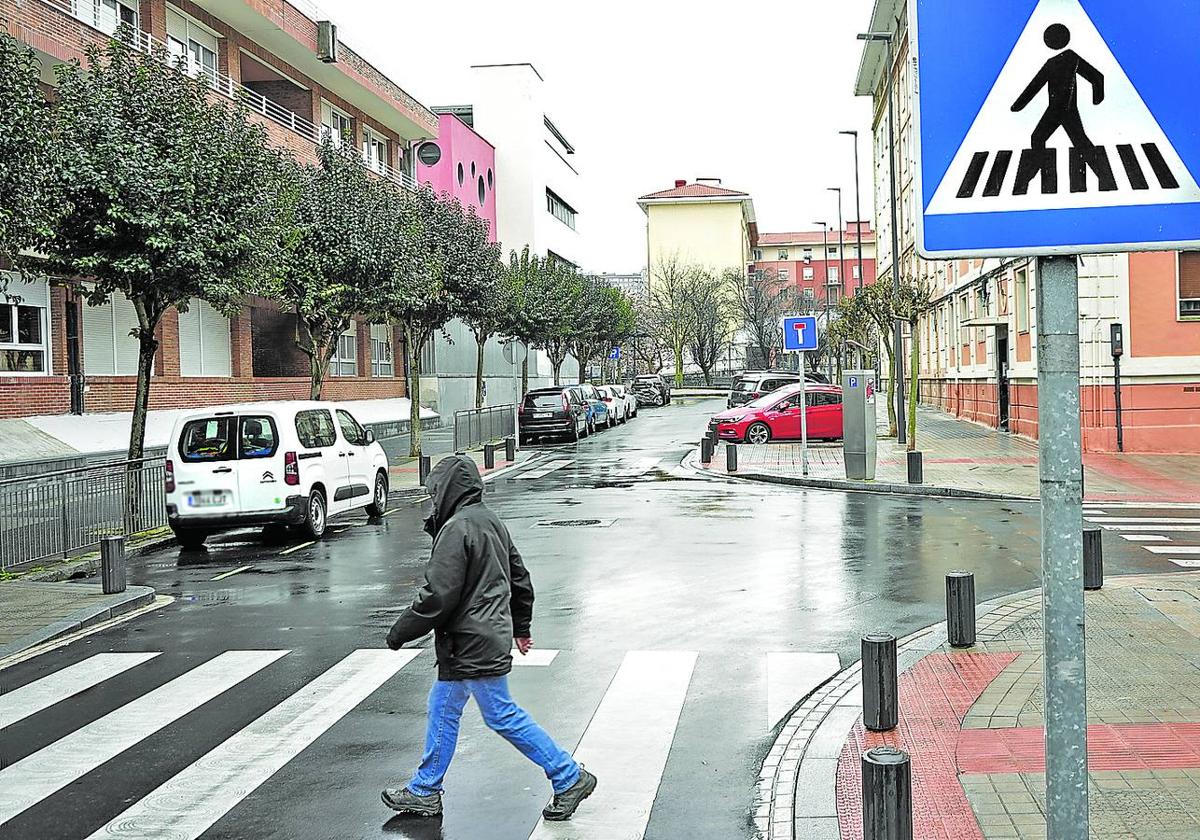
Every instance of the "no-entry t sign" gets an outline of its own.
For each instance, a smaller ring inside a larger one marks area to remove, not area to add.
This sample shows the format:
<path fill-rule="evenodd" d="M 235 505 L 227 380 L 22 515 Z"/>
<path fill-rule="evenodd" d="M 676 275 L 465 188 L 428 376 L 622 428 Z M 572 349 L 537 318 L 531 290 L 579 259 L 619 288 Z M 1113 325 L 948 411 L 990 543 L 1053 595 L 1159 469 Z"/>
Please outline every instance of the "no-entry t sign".
<path fill-rule="evenodd" d="M 815 316 L 797 316 L 783 318 L 784 346 L 784 352 L 793 352 L 812 351 L 817 349 L 819 341 L 817 322 Z"/>
<path fill-rule="evenodd" d="M 925 257 L 1074 254 L 1086 252 L 1195 248 L 1200 242 L 1200 131 L 1195 117 L 1194 88 L 1200 73 L 1200 19 L 1194 0 L 1164 0 L 1134 5 L 1125 0 L 1017 0 L 965 4 L 960 0 L 914 0 L 909 3 L 917 69 L 914 81 L 918 196 L 918 248 Z"/>

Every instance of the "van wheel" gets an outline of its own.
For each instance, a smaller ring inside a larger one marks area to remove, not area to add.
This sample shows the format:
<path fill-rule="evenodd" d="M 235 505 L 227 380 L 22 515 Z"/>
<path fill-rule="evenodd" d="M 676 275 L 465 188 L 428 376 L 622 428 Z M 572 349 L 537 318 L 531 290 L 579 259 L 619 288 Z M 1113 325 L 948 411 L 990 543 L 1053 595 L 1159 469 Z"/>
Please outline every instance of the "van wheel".
<path fill-rule="evenodd" d="M 194 529 L 174 529 L 174 533 L 176 540 L 184 550 L 198 550 L 204 547 L 205 542 L 209 534 L 206 531 Z"/>
<path fill-rule="evenodd" d="M 381 517 L 387 509 L 388 489 L 386 477 L 383 471 L 379 471 L 376 476 L 375 484 L 373 494 L 372 501 L 366 508 L 368 515 L 372 517 Z"/>
<path fill-rule="evenodd" d="M 320 539 L 326 530 L 327 518 L 327 510 L 325 496 L 320 490 L 314 489 L 310 494 L 306 507 L 305 519 L 301 527 L 303 533 L 313 539 Z"/>

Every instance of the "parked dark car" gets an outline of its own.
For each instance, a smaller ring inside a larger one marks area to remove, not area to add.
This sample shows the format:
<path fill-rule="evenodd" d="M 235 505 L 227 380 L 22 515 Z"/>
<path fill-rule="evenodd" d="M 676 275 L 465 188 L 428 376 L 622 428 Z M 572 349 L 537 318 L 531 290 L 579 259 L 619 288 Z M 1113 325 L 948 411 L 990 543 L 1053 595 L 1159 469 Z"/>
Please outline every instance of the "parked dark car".
<path fill-rule="evenodd" d="M 518 413 L 520 440 L 522 446 L 534 438 L 559 437 L 575 442 L 588 435 L 591 427 L 588 418 L 589 406 L 580 390 L 575 387 L 551 387 L 533 390 L 527 393 Z"/>
<path fill-rule="evenodd" d="M 774 370 L 770 371 L 747 371 L 735 377 L 727 403 L 729 409 L 744 405 L 788 385 L 799 383 L 800 377 L 797 371 Z M 816 384 L 828 384 L 828 377 L 820 372 L 808 371 L 805 376 L 807 381 Z"/>
<path fill-rule="evenodd" d="M 654 406 L 661 406 L 671 404 L 671 388 L 667 381 L 660 374 L 648 374 L 635 377 L 632 387 L 639 406 L 647 405 Z"/>

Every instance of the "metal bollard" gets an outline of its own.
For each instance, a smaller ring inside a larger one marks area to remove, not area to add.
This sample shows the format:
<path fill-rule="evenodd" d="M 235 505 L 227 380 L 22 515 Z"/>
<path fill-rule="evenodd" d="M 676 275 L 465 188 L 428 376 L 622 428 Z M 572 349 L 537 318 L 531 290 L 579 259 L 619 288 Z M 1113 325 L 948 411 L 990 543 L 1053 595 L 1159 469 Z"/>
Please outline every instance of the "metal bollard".
<path fill-rule="evenodd" d="M 515 437 L 510 436 L 505 439 L 505 460 L 510 463 L 514 462 L 516 459 L 517 442 Z"/>
<path fill-rule="evenodd" d="M 1103 586 L 1104 572 L 1103 568 L 1102 531 L 1101 527 L 1088 525 L 1083 528 L 1084 589 L 1088 591 L 1100 590 Z"/>
<path fill-rule="evenodd" d="M 126 575 L 125 537 L 121 536 L 107 536 L 100 539 L 102 590 L 104 594 L 112 594 L 124 592 L 127 586 Z"/>
<path fill-rule="evenodd" d="M 495 469 L 495 450 L 496 448 L 494 444 L 489 443 L 484 445 L 484 465 L 485 469 Z"/>
<path fill-rule="evenodd" d="M 420 486 L 424 487 L 431 470 L 430 456 L 419 454 L 419 482 Z"/>
<path fill-rule="evenodd" d="M 885 632 L 865 635 L 861 640 L 862 666 L 863 713 L 864 726 L 870 731 L 889 731 L 897 726 L 898 718 L 897 655 L 896 638 Z"/>
<path fill-rule="evenodd" d="M 907 480 L 909 484 L 918 485 L 923 484 L 923 456 L 921 451 L 907 451 Z"/>
<path fill-rule="evenodd" d="M 950 645 L 957 648 L 973 647 L 976 642 L 976 611 L 974 578 L 971 572 L 956 570 L 946 574 L 946 600 L 947 634 Z"/>
<path fill-rule="evenodd" d="M 700 457 L 701 463 L 707 465 L 711 463 L 713 456 L 714 443 L 710 437 L 706 436 L 701 441 L 700 450 L 701 448 L 701 455 Z"/>
<path fill-rule="evenodd" d="M 738 464 L 737 449 L 737 445 L 732 443 L 728 443 L 725 448 L 726 454 L 726 462 L 727 471 L 731 473 L 737 472 Z"/>
<path fill-rule="evenodd" d="M 895 747 L 884 746 L 871 749 L 862 755 L 863 840 L 913 840 L 913 830 L 910 756 L 904 751 Z"/>

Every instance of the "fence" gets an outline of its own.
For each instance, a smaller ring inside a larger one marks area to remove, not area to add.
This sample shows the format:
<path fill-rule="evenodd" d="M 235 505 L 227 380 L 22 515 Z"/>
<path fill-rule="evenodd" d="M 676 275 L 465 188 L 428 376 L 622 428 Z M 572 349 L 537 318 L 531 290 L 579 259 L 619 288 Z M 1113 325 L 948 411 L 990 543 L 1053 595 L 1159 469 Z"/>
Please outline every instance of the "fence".
<path fill-rule="evenodd" d="M 67 556 L 96 545 L 105 535 L 132 534 L 165 526 L 164 456 L 156 456 L 133 461 L 116 461 L 0 481 L 0 571 L 6 571 L 50 557 Z"/>
<path fill-rule="evenodd" d="M 490 442 L 496 442 L 514 434 L 514 405 L 502 405 L 461 411 L 455 413 L 455 452 L 464 452 Z"/>

